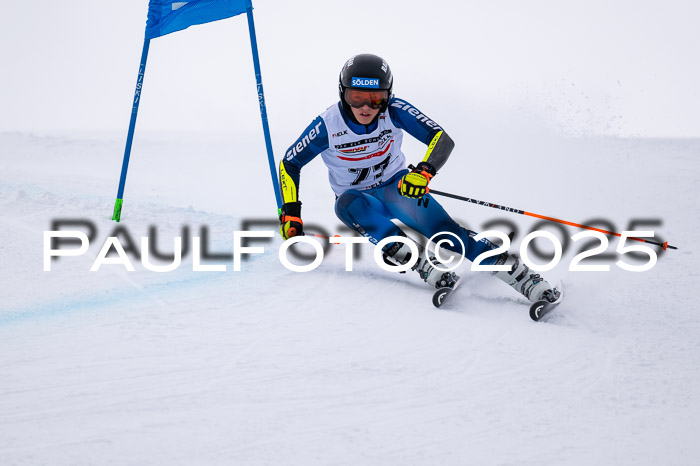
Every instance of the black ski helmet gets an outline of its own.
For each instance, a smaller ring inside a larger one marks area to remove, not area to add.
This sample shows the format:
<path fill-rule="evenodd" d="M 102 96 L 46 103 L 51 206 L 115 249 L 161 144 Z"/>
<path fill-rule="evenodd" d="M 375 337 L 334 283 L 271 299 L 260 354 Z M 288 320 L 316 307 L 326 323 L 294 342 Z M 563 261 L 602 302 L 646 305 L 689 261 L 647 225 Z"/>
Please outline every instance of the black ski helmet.
<path fill-rule="evenodd" d="M 380 109 L 380 113 L 385 111 L 392 94 L 393 82 L 393 78 L 392 73 L 386 61 L 380 57 L 372 54 L 361 54 L 352 57 L 346 62 L 341 70 L 339 78 L 339 92 L 340 100 L 348 117 L 355 121 L 355 119 L 349 105 L 345 100 L 344 95 L 346 88 L 370 90 L 387 90 L 388 94 L 387 102 Z"/>

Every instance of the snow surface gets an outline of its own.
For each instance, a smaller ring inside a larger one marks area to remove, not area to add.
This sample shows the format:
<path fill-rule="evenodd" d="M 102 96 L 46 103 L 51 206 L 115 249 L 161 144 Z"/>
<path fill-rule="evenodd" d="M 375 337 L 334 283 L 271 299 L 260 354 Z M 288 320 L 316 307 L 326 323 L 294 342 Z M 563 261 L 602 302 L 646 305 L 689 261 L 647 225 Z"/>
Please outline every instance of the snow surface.
<path fill-rule="evenodd" d="M 699 227 L 700 140 L 574 138 L 509 131 L 508 138 L 482 131 L 465 138 L 444 172 L 433 181 L 435 188 L 573 221 L 604 217 L 623 230 L 632 218 L 662 219 L 656 234 L 680 248 L 660 255 L 658 263 L 650 272 L 567 272 L 574 248 L 547 277 L 565 281 L 568 297 L 548 323 L 531 323 L 523 299 L 492 277 L 464 271 L 464 285 L 445 309 L 437 310 L 430 303 L 431 292 L 417 277 L 381 271 L 370 259 L 371 247 L 365 246 L 353 272 L 344 271 L 344 252 L 335 245 L 316 271 L 294 274 L 278 261 L 279 236 L 234 273 L 228 260 L 226 272 L 193 272 L 191 253 L 176 272 L 151 273 L 135 260 L 135 273 L 116 265 L 103 265 L 97 273 L 88 269 L 115 224 L 110 219 L 125 140 L 123 133 L 1 133 L 0 164 L 0 464 L 163 464 L 434 465 L 491 464 L 546 465 L 579 464 L 692 465 L 700 458 L 700 321 L 696 299 L 698 278 L 695 244 Z M 211 251 L 231 253 L 233 233 L 244 219 L 276 218 L 267 163 L 258 134 L 138 133 L 134 146 L 121 224 L 136 241 L 156 224 L 160 250 L 169 251 L 183 224 L 196 233 L 203 224 L 209 228 Z M 42 270 L 42 236 L 54 219 L 90 219 L 99 231 L 86 256 L 55 259 L 50 273 Z M 339 233 L 324 167 L 318 159 L 303 170 L 304 220 Z M 478 231 L 489 220 L 506 218 L 517 223 L 521 240 L 535 220 L 446 199 L 439 200 L 455 217 Z M 293 139 L 296 128 L 278 138 L 280 146 Z M 409 160 L 420 153 L 408 143 Z"/>

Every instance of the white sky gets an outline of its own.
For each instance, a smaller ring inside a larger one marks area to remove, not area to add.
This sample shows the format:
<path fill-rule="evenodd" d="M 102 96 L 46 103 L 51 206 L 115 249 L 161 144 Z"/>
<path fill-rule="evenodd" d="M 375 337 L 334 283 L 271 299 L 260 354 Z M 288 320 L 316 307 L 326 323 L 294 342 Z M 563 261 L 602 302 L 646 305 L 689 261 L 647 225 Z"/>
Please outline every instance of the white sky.
<path fill-rule="evenodd" d="M 603 134 L 652 137 L 700 137 L 700 2 L 692 0 L 650 1 L 415 1 L 411 0 L 289 1 L 253 0 L 265 91 L 273 134 L 295 134 L 337 98 L 337 75 L 344 61 L 354 53 L 373 52 L 386 58 L 394 73 L 396 94 L 409 100 L 448 128 L 464 128 L 482 119 L 496 123 L 502 119 L 535 121 L 573 135 Z M 0 90 L 0 131 L 15 131 L 127 129 L 147 13 L 147 1 L 38 0 L 26 2 L 4 2 L 0 25 L 0 61 L 3 69 Z M 259 130 L 260 126 L 246 18 L 242 15 L 152 40 L 137 129 Z"/>

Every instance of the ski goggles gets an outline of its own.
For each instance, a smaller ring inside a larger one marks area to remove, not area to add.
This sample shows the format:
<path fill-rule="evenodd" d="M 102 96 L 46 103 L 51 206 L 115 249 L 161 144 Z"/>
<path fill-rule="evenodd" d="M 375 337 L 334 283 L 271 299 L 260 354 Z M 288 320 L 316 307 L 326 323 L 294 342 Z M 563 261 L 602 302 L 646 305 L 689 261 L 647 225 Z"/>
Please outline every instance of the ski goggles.
<path fill-rule="evenodd" d="M 344 92 L 344 98 L 348 105 L 354 108 L 361 108 L 366 105 L 373 109 L 378 109 L 387 103 L 389 97 L 388 95 L 388 91 L 384 90 L 362 90 L 346 88 Z"/>

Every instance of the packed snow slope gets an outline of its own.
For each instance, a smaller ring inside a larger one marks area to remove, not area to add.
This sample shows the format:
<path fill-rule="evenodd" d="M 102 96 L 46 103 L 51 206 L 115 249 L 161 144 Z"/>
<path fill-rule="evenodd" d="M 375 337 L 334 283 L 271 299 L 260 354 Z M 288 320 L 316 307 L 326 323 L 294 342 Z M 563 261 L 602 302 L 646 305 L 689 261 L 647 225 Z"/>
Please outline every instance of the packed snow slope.
<path fill-rule="evenodd" d="M 535 465 L 692 465 L 700 455 L 700 319 L 697 305 L 700 158 L 700 140 L 532 137 L 525 132 L 505 138 L 485 133 L 458 138 L 458 148 L 431 187 L 574 222 L 607 219 L 619 232 L 635 220 L 680 249 L 663 253 L 651 271 L 635 273 L 619 269 L 618 239 L 610 237 L 610 272 L 568 272 L 568 265 L 581 246 L 570 241 L 561 263 L 545 277 L 566 283 L 566 300 L 547 323 L 531 322 L 523 298 L 492 277 L 463 269 L 464 284 L 446 308 L 437 310 L 430 303 L 431 291 L 415 275 L 384 272 L 371 259 L 372 247 L 364 246 L 352 272 L 345 271 L 344 250 L 332 245 L 319 268 L 305 274 L 288 271 L 279 262 L 280 237 L 263 244 L 265 253 L 251 255 L 235 273 L 230 258 L 207 262 L 226 265 L 226 272 L 194 272 L 191 251 L 172 273 L 150 272 L 133 256 L 135 272 L 109 263 L 90 273 L 92 263 L 110 234 L 138 242 L 154 226 L 160 252 L 172 252 L 175 236 L 198 236 L 207 228 L 209 253 L 232 254 L 234 229 L 277 230 L 274 226 L 245 227 L 245 220 L 276 220 L 276 208 L 263 144 L 258 134 L 137 133 L 127 183 L 121 224 L 110 221 L 125 140 L 122 133 L 2 133 L 0 137 L 0 457 L 2 465 L 159 464 L 429 465 L 500 464 Z M 93 222 L 96 232 L 86 255 L 52 260 L 50 273 L 43 270 L 43 234 L 60 218 Z M 333 234 L 343 232 L 333 213 L 333 197 L 320 159 L 302 171 L 303 218 Z M 513 251 L 533 226 L 569 238 L 578 231 L 545 227 L 533 219 L 447 199 L 438 199 L 457 220 L 479 232 L 495 220 L 515 222 L 517 233 Z M 419 160 L 424 149 L 409 143 L 405 148 L 410 161 Z M 292 132 L 277 137 L 281 147 L 297 135 Z"/>

